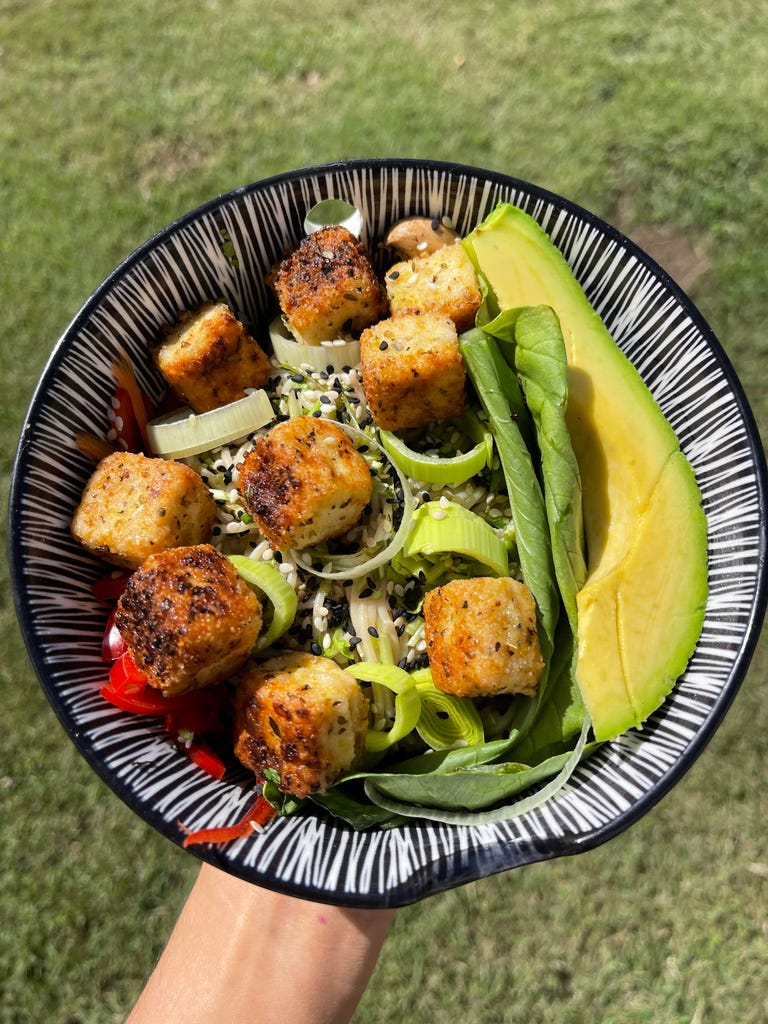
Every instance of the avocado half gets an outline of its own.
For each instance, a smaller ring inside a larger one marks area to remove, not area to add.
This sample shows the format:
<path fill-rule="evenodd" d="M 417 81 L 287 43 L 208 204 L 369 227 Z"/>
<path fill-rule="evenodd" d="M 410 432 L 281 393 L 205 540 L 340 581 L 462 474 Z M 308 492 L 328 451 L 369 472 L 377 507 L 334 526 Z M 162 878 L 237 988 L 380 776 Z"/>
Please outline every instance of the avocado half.
<path fill-rule="evenodd" d="M 637 371 L 617 346 L 560 253 L 537 222 L 517 207 L 502 203 L 463 242 L 499 310 L 549 304 L 559 316 L 567 352 L 569 393 L 566 417 L 581 476 L 588 563 L 587 581 L 578 595 L 578 651 L 576 679 L 598 740 L 608 740 L 641 723 L 663 702 L 687 664 L 701 631 L 707 594 L 707 524 L 693 470 L 679 447 L 677 437 Z"/>

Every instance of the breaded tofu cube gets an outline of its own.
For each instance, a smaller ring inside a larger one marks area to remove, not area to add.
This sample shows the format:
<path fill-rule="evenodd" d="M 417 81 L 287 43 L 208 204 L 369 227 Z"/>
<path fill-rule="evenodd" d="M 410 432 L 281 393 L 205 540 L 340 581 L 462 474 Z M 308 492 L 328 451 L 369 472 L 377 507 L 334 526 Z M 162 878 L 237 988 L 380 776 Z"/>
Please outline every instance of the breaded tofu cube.
<path fill-rule="evenodd" d="M 408 313 L 437 312 L 450 317 L 460 333 L 474 326 L 476 314 L 482 299 L 474 267 L 460 242 L 442 247 L 430 255 L 397 263 L 388 270 L 385 276 L 385 285 L 392 316 Z"/>
<path fill-rule="evenodd" d="M 336 423 L 310 416 L 297 416 L 274 427 L 257 440 L 252 450 L 246 454 L 239 468 L 239 489 L 248 510 L 267 539 L 278 550 L 301 549 L 344 534 L 357 522 L 371 498 L 373 486 L 369 466 L 342 429 Z"/>
<path fill-rule="evenodd" d="M 216 515 L 216 504 L 209 490 L 197 473 L 182 463 L 126 452 L 115 452 L 101 460 L 87 483 L 71 523 L 71 531 L 74 537 L 94 554 L 113 564 L 131 569 L 137 568 L 150 555 L 170 548 L 204 542 L 210 539 Z"/>
<path fill-rule="evenodd" d="M 241 762 L 260 777 L 267 769 L 272 769 L 280 775 L 279 789 L 300 798 L 325 790 L 345 772 L 359 765 L 363 754 L 368 721 L 368 700 L 356 680 L 330 659 L 301 652 L 276 657 L 246 671 L 240 679 L 235 696 L 235 754 Z"/>
<path fill-rule="evenodd" d="M 270 375 L 270 360 L 226 304 L 207 302 L 191 313 L 186 311 L 180 315 L 180 322 L 153 351 L 153 358 L 158 368 L 175 392 L 197 413 L 206 412 L 245 397 L 245 389 L 262 387 Z"/>
<path fill-rule="evenodd" d="M 468 580 L 457 579 L 426 593 L 423 606 L 427 652 L 435 686 L 444 692 L 464 697 L 489 697 L 499 694 L 524 694 L 533 697 L 537 691 L 544 665 L 539 645 L 534 598 L 526 585 L 512 578 L 482 577 Z"/>
<path fill-rule="evenodd" d="M 437 313 L 399 315 L 379 322 L 364 331 L 360 340 L 363 386 L 370 413 L 377 425 L 389 431 L 412 427 L 421 427 L 433 422 L 460 416 L 465 409 L 465 368 L 454 323 L 447 316 Z"/>
<path fill-rule="evenodd" d="M 387 313 L 386 297 L 365 249 L 353 234 L 341 226 L 331 226 L 312 233 L 279 266 L 274 277 L 273 286 L 287 325 L 297 339 L 307 344 L 319 345 L 323 340 L 335 340 L 344 335 L 356 335 L 368 325 Z"/>
<path fill-rule="evenodd" d="M 147 675 L 149 684 L 170 696 L 224 681 L 238 671 L 248 658 L 261 629 L 262 613 L 260 600 L 239 575 L 231 562 L 211 545 L 196 545 L 173 549 L 150 556 L 130 578 L 118 601 L 115 623 L 137 666 Z"/>

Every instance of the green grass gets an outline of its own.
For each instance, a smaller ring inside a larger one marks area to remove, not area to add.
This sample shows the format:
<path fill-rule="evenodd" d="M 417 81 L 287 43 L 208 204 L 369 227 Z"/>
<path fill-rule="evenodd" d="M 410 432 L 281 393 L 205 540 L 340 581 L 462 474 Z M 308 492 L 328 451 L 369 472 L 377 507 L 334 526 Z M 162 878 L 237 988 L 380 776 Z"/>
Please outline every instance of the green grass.
<path fill-rule="evenodd" d="M 708 265 L 690 289 L 739 371 L 765 440 L 768 436 L 765 225 L 768 221 L 768 125 L 763 115 L 768 63 L 764 4 L 522 0 L 514 3 L 301 1 L 114 4 L 0 0 L 0 339 L 2 499 L 25 406 L 56 339 L 92 289 L 134 246 L 192 206 L 235 186 L 282 170 L 344 157 L 378 155 L 436 157 L 500 169 L 567 195 L 631 233 L 651 228 L 699 247 Z M 768 659 L 764 637 L 752 669 L 722 729 L 681 784 L 629 833 L 593 852 L 484 880 L 401 911 L 355 1020 L 359 1024 L 404 1020 L 629 1024 L 756 1024 L 768 1017 L 766 801 Z M 161 949 L 196 871 L 196 862 L 151 831 L 109 793 L 72 748 L 36 684 L 16 626 L 3 567 L 0 747 L 0 1024 L 121 1021 Z"/>

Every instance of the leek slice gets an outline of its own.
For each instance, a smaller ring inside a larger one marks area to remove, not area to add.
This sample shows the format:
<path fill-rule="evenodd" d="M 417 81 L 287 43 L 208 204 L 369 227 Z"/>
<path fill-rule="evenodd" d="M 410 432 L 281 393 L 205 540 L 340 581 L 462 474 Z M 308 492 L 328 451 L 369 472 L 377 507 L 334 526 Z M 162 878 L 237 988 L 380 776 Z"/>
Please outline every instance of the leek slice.
<path fill-rule="evenodd" d="M 270 322 L 269 333 L 275 355 L 280 365 L 297 370 L 307 366 L 313 372 L 327 372 L 329 365 L 336 373 L 346 367 L 354 367 L 360 363 L 360 346 L 358 341 L 353 339 L 340 339 L 323 341 L 318 345 L 299 342 L 290 334 L 282 318 L 278 316 Z"/>
<path fill-rule="evenodd" d="M 255 646 L 255 650 L 264 650 L 270 646 L 290 628 L 294 621 L 298 605 L 297 594 L 281 573 L 270 564 L 241 555 L 228 555 L 229 559 L 240 575 L 248 584 L 257 589 L 269 600 L 273 609 L 272 619 L 266 631 L 258 638 Z"/>
<path fill-rule="evenodd" d="M 443 498 L 438 501 L 427 502 L 418 508 L 414 516 L 414 526 L 403 547 L 403 553 L 407 558 L 419 554 L 429 556 L 449 552 L 457 553 L 488 567 L 498 576 L 507 576 L 509 571 L 507 550 L 505 545 L 490 525 L 474 513 L 455 503 Z"/>
<path fill-rule="evenodd" d="M 421 713 L 415 730 L 428 746 L 434 750 L 451 749 L 461 746 L 473 746 L 484 742 L 485 738 L 483 725 L 479 712 L 471 699 L 459 697 L 441 691 L 434 686 L 429 669 L 424 671 L 421 682 L 412 676 L 421 700 Z"/>
<path fill-rule="evenodd" d="M 346 228 L 354 235 L 359 238 L 362 232 L 363 220 L 361 211 L 353 205 L 343 200 L 335 198 L 329 198 L 319 202 L 306 214 L 303 226 L 306 233 L 309 234 L 328 226 L 338 225 Z"/>
<path fill-rule="evenodd" d="M 466 452 L 449 457 L 437 457 L 418 452 L 412 449 L 400 438 L 392 432 L 380 430 L 379 435 L 383 446 L 390 456 L 407 475 L 418 481 L 441 485 L 459 485 L 491 465 L 493 453 L 492 433 L 485 428 L 475 416 L 467 414 L 456 422 L 462 431 L 476 441 L 475 446 Z"/>
<path fill-rule="evenodd" d="M 177 410 L 153 420 L 147 424 L 148 437 L 152 451 L 158 455 L 169 458 L 185 458 L 245 437 L 272 420 L 275 414 L 268 396 L 264 390 L 254 390 L 247 393 L 244 398 L 207 412 L 198 414 L 187 408 Z"/>
<path fill-rule="evenodd" d="M 368 729 L 365 746 L 367 752 L 381 752 L 403 739 L 417 726 L 421 713 L 421 697 L 409 674 L 396 666 L 377 663 L 359 662 L 344 669 L 360 681 L 380 684 L 395 693 L 395 716 L 393 725 L 387 732 Z"/>

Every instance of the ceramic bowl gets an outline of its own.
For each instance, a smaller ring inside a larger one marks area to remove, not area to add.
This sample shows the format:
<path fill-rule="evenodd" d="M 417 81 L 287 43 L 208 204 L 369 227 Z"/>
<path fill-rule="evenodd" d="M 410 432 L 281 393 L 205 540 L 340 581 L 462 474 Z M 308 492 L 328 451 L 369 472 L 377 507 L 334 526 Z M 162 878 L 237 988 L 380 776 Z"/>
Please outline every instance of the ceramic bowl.
<path fill-rule="evenodd" d="M 70 518 L 93 466 L 75 446 L 78 431 L 102 434 L 114 385 L 109 367 L 120 353 L 129 356 L 142 387 L 155 398 L 163 390 L 148 357 L 148 344 L 179 311 L 219 295 L 252 321 L 262 320 L 269 300 L 263 276 L 276 258 L 301 238 L 304 213 L 324 197 L 344 198 L 362 210 L 364 241 L 374 247 L 394 220 L 413 214 L 451 218 L 460 233 L 468 232 L 502 199 L 521 206 L 539 222 L 565 257 L 617 342 L 643 376 L 674 429 L 696 473 L 709 525 L 710 593 L 703 631 L 689 665 L 669 698 L 642 730 L 627 733 L 585 761 L 557 797 L 535 810 L 492 825 L 455 826 L 419 821 L 386 830 L 356 831 L 318 812 L 278 819 L 262 832 L 222 847 L 192 846 L 195 855 L 252 882 L 294 895 L 347 906 L 395 906 L 523 864 L 586 850 L 617 835 L 644 814 L 678 781 L 709 741 L 739 687 L 757 638 L 766 603 L 766 469 L 755 425 L 738 380 L 720 345 L 692 303 L 656 263 L 619 232 L 569 201 L 512 177 L 467 166 L 395 159 L 354 161 L 294 171 L 236 189 L 192 211 L 150 239 L 118 266 L 89 298 L 59 341 L 35 391 L 21 436 L 12 480 L 10 556 L 17 611 L 32 663 L 56 715 L 84 757 L 120 798 L 173 843 L 182 843 L 180 821 L 195 829 L 235 821 L 253 800 L 252 781 L 235 767 L 218 783 L 192 764 L 152 719 L 129 716 L 106 704 L 98 693 L 107 673 L 100 649 L 107 611 L 90 590 L 105 568 L 69 537 Z"/>

